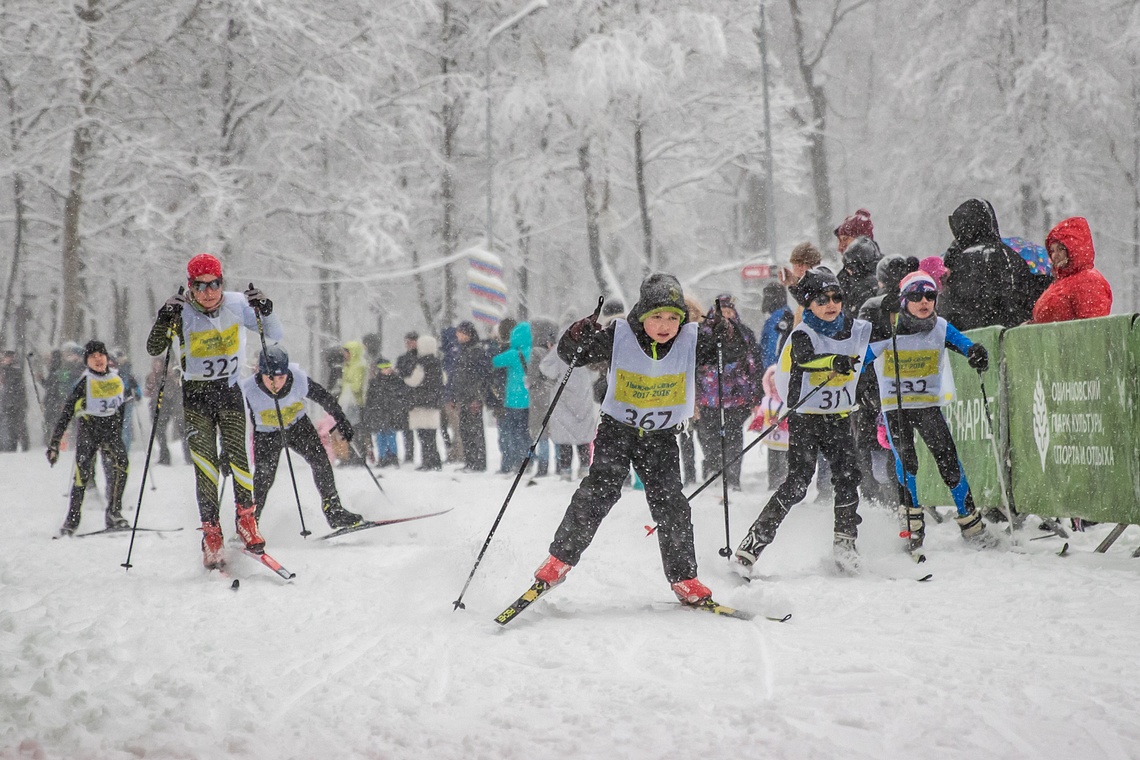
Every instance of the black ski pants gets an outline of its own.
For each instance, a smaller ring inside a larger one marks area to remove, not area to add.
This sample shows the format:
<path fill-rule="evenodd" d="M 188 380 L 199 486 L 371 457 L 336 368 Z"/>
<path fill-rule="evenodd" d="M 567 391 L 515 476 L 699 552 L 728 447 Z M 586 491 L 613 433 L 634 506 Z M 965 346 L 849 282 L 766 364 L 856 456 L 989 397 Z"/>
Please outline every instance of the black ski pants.
<path fill-rule="evenodd" d="M 930 407 L 915 409 L 903 409 L 901 414 L 896 410 L 885 413 L 894 450 L 906 475 L 900 477 L 903 487 L 908 490 L 912 505 L 918 505 L 916 480 L 918 469 L 918 458 L 915 446 L 915 430 L 920 435 L 934 458 L 943 481 L 950 490 L 960 514 L 966 514 L 974 511 L 974 503 L 962 470 L 954 440 L 940 408 Z"/>
<path fill-rule="evenodd" d="M 90 416 L 80 417 L 77 423 L 76 457 L 72 487 L 70 492 L 69 507 L 64 526 L 74 530 L 80 522 L 81 510 L 87 485 L 93 476 L 96 452 L 102 452 L 108 479 L 108 491 L 109 499 L 106 511 L 108 521 L 114 516 L 120 516 L 129 463 L 128 456 L 122 437 L 122 414 L 107 417 Z"/>
<path fill-rule="evenodd" d="M 183 385 L 184 417 L 191 458 L 195 467 L 195 483 L 200 518 L 203 523 L 217 524 L 219 519 L 219 491 L 220 481 L 218 439 L 220 431 L 222 450 L 231 470 L 236 506 L 244 508 L 253 503 L 253 483 L 246 450 L 246 422 L 244 401 L 239 385 L 228 385 L 228 379 L 209 381 L 185 381 Z"/>
<path fill-rule="evenodd" d="M 326 451 L 313 424 L 308 416 L 303 416 L 285 430 L 286 445 L 301 456 L 311 468 L 315 485 L 322 499 L 322 505 L 330 503 L 339 504 L 333 469 Z M 256 518 L 260 520 L 268 493 L 274 482 L 282 450 L 282 434 L 278 431 L 255 431 L 253 436 L 254 492 L 254 502 L 256 506 Z"/>
<path fill-rule="evenodd" d="M 651 514 L 657 525 L 656 531 L 665 575 L 670 583 L 696 578 L 697 570 L 690 507 L 682 492 L 676 434 L 673 430 L 648 432 L 624 425 L 603 413 L 594 444 L 594 454 L 589 473 L 575 493 L 550 546 L 550 554 L 569 565 L 577 565 L 583 553 L 592 541 L 601 523 L 622 494 L 622 486 L 631 465 L 642 481 Z"/>
<path fill-rule="evenodd" d="M 831 467 L 831 482 L 834 488 L 834 533 L 852 537 L 857 537 L 857 526 L 861 520 L 857 514 L 859 474 L 848 415 L 811 415 L 794 413 L 789 416 L 788 476 L 763 509 L 751 529 L 760 544 L 771 543 L 779 526 L 792 506 L 803 500 L 815 471 L 817 457 L 820 453 Z"/>

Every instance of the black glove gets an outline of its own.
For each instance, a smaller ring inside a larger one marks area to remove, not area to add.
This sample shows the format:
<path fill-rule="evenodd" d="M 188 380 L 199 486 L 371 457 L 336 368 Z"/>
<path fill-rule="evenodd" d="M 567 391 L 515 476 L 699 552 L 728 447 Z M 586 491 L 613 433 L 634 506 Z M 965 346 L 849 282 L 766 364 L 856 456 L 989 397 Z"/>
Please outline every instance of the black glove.
<path fill-rule="evenodd" d="M 901 310 L 901 305 L 900 298 L 896 295 L 888 294 L 882 298 L 882 310 L 887 313 L 899 313 Z"/>
<path fill-rule="evenodd" d="M 244 293 L 250 306 L 261 315 L 266 316 L 271 315 L 273 308 L 273 304 L 260 289 L 253 287 L 252 282 Z"/>
<path fill-rule="evenodd" d="M 599 324 L 595 321 L 593 317 L 589 316 L 575 322 L 568 328 L 567 333 L 572 341 L 577 345 L 594 336 L 600 328 Z"/>
<path fill-rule="evenodd" d="M 187 302 L 186 297 L 181 291 L 168 299 L 160 309 L 158 313 L 159 320 L 166 324 L 171 324 Z"/>
<path fill-rule="evenodd" d="M 839 374 L 851 374 L 854 370 L 854 362 L 851 356 L 839 354 L 834 356 L 832 364 L 832 370 Z"/>
<path fill-rule="evenodd" d="M 978 371 L 986 371 L 989 365 L 988 354 L 984 346 L 979 343 L 974 343 L 967 352 L 967 358 L 969 366 Z"/>
<path fill-rule="evenodd" d="M 46 449 L 46 457 L 52 467 L 57 462 L 59 455 L 59 451 L 58 444 L 53 443 Z"/>
<path fill-rule="evenodd" d="M 346 443 L 351 443 L 354 435 L 354 429 L 350 422 L 346 419 L 338 421 L 335 428 Z"/>

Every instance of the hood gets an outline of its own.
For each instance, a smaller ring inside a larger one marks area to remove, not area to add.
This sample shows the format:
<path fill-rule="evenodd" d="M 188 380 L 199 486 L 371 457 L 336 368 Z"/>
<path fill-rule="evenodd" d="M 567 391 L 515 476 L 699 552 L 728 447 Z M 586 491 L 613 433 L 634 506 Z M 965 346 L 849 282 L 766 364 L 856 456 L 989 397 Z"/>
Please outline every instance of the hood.
<path fill-rule="evenodd" d="M 532 332 L 530 323 L 523 322 L 516 325 L 511 331 L 509 344 L 511 349 L 515 350 L 522 351 L 526 360 L 530 360 L 532 344 Z"/>
<path fill-rule="evenodd" d="M 362 341 L 350 341 L 343 344 L 343 348 L 349 352 L 348 364 L 354 365 L 359 364 L 363 364 L 364 360 L 364 347 Z"/>
<path fill-rule="evenodd" d="M 1054 267 L 1053 273 L 1058 280 L 1093 268 L 1095 263 L 1095 254 L 1091 231 L 1086 219 L 1082 217 L 1071 217 L 1060 222 L 1050 231 L 1046 239 L 1046 249 L 1054 242 L 1063 244 L 1068 250 L 1069 260 L 1067 265 L 1060 269 Z"/>
<path fill-rule="evenodd" d="M 417 353 L 420 355 L 433 355 L 438 353 L 439 343 L 435 337 L 429 335 L 425 335 L 417 338 Z"/>
<path fill-rule="evenodd" d="M 963 249 L 982 243 L 1001 241 L 997 229 L 996 216 L 991 205 L 985 200 L 974 198 L 960 204 L 948 218 L 949 225 L 955 239 Z"/>
<path fill-rule="evenodd" d="M 845 267 L 852 275 L 861 276 L 874 272 L 877 264 L 882 258 L 882 254 L 878 245 L 873 239 L 864 236 L 852 241 L 842 254 Z"/>

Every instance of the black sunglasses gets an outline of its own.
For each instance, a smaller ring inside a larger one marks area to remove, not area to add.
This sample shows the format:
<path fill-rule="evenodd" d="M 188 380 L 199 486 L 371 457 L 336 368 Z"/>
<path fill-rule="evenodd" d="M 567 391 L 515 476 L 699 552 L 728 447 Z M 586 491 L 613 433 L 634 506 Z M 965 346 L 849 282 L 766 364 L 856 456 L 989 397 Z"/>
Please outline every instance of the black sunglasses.
<path fill-rule="evenodd" d="M 197 292 L 203 292 L 207 290 L 218 290 L 222 288 L 224 282 L 220 279 L 216 279 L 211 281 L 193 281 L 189 284 L 193 290 Z"/>
<path fill-rule="evenodd" d="M 844 299 L 842 293 L 834 292 L 829 294 L 827 293 L 817 296 L 814 300 L 814 304 L 821 306 L 827 305 L 830 301 L 838 304 L 842 304 Z"/>
<path fill-rule="evenodd" d="M 913 303 L 917 303 L 925 300 L 933 302 L 937 300 L 937 292 L 932 290 L 924 290 L 922 291 L 914 291 L 906 294 L 906 301 Z"/>

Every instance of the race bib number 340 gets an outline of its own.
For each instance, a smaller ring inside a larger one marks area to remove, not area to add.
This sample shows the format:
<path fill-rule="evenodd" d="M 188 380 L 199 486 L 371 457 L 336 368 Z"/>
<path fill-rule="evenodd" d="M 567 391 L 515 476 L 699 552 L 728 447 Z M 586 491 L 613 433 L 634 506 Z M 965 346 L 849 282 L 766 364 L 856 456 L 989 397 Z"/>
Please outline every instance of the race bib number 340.
<path fill-rule="evenodd" d="M 618 369 L 616 373 L 616 386 L 614 390 L 614 399 L 619 402 L 642 409 L 658 407 L 671 407 L 685 404 L 686 390 L 685 386 L 686 376 L 682 373 L 652 377 Z"/>

